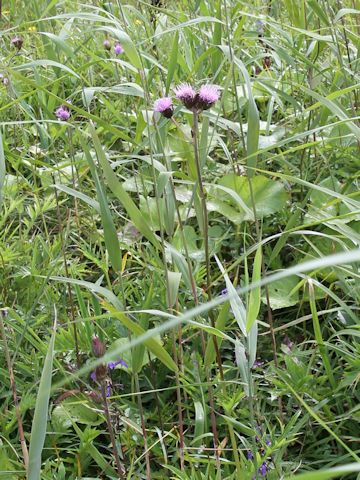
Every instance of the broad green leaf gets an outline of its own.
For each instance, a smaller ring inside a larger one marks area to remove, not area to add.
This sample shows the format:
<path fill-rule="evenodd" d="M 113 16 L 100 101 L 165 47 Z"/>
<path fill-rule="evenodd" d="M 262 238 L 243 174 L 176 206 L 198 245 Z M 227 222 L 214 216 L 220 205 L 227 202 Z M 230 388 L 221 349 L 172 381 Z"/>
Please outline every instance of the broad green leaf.
<path fill-rule="evenodd" d="M 192 19 L 188 21 L 184 22 L 165 30 L 155 34 L 154 37 L 156 38 L 171 32 L 180 30 L 187 27 L 191 27 L 200 23 L 224 23 L 222 22 L 216 18 L 207 16 L 197 16 L 197 18 Z"/>
<path fill-rule="evenodd" d="M 63 50 L 68 57 L 70 57 L 74 54 L 72 49 L 64 39 L 59 36 L 54 34 L 50 32 L 40 32 L 38 33 L 47 37 L 53 41 L 59 48 Z"/>
<path fill-rule="evenodd" d="M 282 183 L 265 177 L 266 176 L 258 175 L 251 179 L 257 216 L 261 218 L 268 216 L 277 212 L 285 206 L 288 199 L 288 196 Z M 249 209 L 251 209 L 252 205 L 250 190 L 248 180 L 247 178 L 233 174 L 228 174 L 221 178 L 219 182 L 222 186 L 226 187 L 235 191 L 240 198 L 242 199 Z M 244 220 L 251 219 L 254 217 L 250 218 L 244 214 Z M 231 199 L 230 203 L 235 206 L 234 201 Z"/>
<path fill-rule="evenodd" d="M 299 293 L 297 287 L 299 280 L 296 276 L 292 276 L 287 278 L 286 282 L 281 281 L 283 280 L 276 281 L 272 283 L 268 286 L 268 290 L 270 305 L 273 310 L 289 307 L 298 304 L 299 300 Z M 267 302 L 265 295 L 264 294 L 261 299 L 266 306 Z"/>
<path fill-rule="evenodd" d="M 88 425 L 98 425 L 103 422 L 103 418 L 99 416 L 95 409 L 86 404 L 88 401 L 85 397 L 81 399 L 78 397 L 72 397 L 62 401 L 61 403 L 54 408 L 51 415 L 52 421 L 58 422 L 56 424 L 62 425 L 64 428 L 72 426 L 73 422 Z"/>
<path fill-rule="evenodd" d="M 235 339 L 235 356 L 236 364 L 239 369 L 242 381 L 244 385 L 244 390 L 247 396 L 249 394 L 249 382 L 252 380 L 249 377 L 249 363 L 246 355 L 246 351 L 244 345 L 240 339 Z"/>

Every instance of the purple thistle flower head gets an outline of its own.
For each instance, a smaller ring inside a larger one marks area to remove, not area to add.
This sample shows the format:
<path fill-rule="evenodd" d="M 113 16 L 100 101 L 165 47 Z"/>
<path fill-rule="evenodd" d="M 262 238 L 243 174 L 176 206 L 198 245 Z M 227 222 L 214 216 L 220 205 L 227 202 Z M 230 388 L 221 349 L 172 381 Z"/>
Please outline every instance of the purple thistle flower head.
<path fill-rule="evenodd" d="M 126 368 L 128 368 L 128 364 L 122 359 L 119 360 L 114 362 L 109 362 L 108 364 L 108 368 L 110 369 L 114 369 L 117 367 L 115 366 L 121 365 Z"/>
<path fill-rule="evenodd" d="M 114 51 L 116 55 L 119 55 L 123 53 L 124 51 L 124 50 L 123 46 L 119 43 L 117 42 L 114 47 Z"/>
<path fill-rule="evenodd" d="M 11 40 L 11 44 L 19 50 L 22 48 L 23 42 L 24 42 L 22 38 L 18 36 L 16 36 Z"/>
<path fill-rule="evenodd" d="M 196 92 L 191 85 L 187 83 L 183 83 L 175 88 L 174 92 L 176 96 L 187 108 L 192 109 L 195 105 L 197 100 L 197 96 Z"/>
<path fill-rule="evenodd" d="M 200 103 L 202 109 L 208 109 L 219 99 L 220 95 L 220 90 L 218 86 L 216 85 L 203 85 L 200 89 L 198 96 L 199 96 L 199 105 Z"/>
<path fill-rule="evenodd" d="M 109 40 L 107 39 L 105 39 L 103 43 L 103 45 L 104 49 L 109 50 L 111 49 L 111 44 Z"/>
<path fill-rule="evenodd" d="M 173 108 L 172 99 L 169 97 L 163 97 L 158 99 L 157 99 L 154 104 L 154 111 L 160 113 L 167 118 L 171 118 L 173 114 Z"/>
<path fill-rule="evenodd" d="M 267 474 L 268 466 L 267 462 L 263 462 L 258 471 L 261 476 L 265 476 Z"/>
<path fill-rule="evenodd" d="M 61 106 L 56 109 L 55 114 L 58 119 L 62 121 L 67 121 L 70 117 L 70 113 L 67 107 L 65 106 Z"/>

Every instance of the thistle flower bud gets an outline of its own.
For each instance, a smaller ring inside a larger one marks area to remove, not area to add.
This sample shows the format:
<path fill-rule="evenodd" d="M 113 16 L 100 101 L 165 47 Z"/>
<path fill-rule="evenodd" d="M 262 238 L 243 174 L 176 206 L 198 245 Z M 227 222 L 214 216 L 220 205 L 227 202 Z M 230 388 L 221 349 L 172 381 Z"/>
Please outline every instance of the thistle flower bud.
<path fill-rule="evenodd" d="M 20 50 L 22 47 L 24 42 L 22 38 L 18 36 L 16 36 L 11 40 L 11 44 L 18 50 Z"/>
<path fill-rule="evenodd" d="M 265 58 L 264 56 L 263 63 L 264 69 L 269 69 L 271 67 L 272 61 L 271 57 L 270 56 L 266 56 Z"/>
<path fill-rule="evenodd" d="M 100 339 L 98 336 L 94 336 L 92 340 L 92 350 L 95 357 L 99 358 L 103 356 L 105 354 L 106 348 L 104 344 Z"/>
<path fill-rule="evenodd" d="M 109 40 L 107 39 L 105 39 L 103 43 L 103 45 L 104 49 L 109 51 L 110 49 L 111 51 L 111 44 Z"/>

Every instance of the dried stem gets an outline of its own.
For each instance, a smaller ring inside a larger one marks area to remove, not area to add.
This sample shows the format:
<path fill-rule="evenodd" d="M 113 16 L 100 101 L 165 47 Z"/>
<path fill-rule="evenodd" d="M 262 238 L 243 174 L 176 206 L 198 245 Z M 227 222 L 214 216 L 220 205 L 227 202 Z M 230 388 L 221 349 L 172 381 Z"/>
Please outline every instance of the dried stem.
<path fill-rule="evenodd" d="M 138 374 L 136 372 L 135 374 L 135 378 L 136 388 L 138 393 L 137 398 L 138 396 L 138 405 L 140 414 L 142 433 L 143 433 L 144 445 L 144 450 L 146 466 L 146 478 L 147 480 L 151 480 L 151 473 L 150 460 L 147 440 L 147 436 L 143 409 L 141 397 L 140 385 L 139 384 Z"/>
<path fill-rule="evenodd" d="M 116 441 L 112 424 L 109 410 L 108 401 L 106 394 L 106 385 L 105 380 L 101 380 L 101 395 L 102 395 L 104 411 L 106 419 L 109 434 L 111 440 L 113 453 L 115 460 L 119 477 L 120 478 L 124 478 L 126 471 L 124 466 L 120 460 L 119 454 L 117 448 Z"/>
<path fill-rule="evenodd" d="M 24 464 L 26 471 L 28 470 L 29 458 L 28 451 L 23 428 L 16 387 L 15 380 L 6 338 L 6 334 L 4 325 L 3 320 L 7 315 L 7 311 L 2 309 L 0 312 L 0 328 L 1 336 L 3 340 L 3 345 L 9 376 L 13 397 L 18 425 L 19 434 L 23 457 Z"/>

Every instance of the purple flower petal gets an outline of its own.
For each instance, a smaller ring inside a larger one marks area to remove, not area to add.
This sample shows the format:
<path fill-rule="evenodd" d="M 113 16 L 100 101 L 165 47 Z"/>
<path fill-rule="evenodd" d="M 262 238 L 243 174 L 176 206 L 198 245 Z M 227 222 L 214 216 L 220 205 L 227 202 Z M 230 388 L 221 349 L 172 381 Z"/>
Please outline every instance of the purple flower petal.
<path fill-rule="evenodd" d="M 157 99 L 154 104 L 154 111 L 157 112 L 162 113 L 167 110 L 172 108 L 172 99 L 169 97 L 164 97 Z"/>
<path fill-rule="evenodd" d="M 251 450 L 247 450 L 247 459 L 249 460 L 253 460 L 254 458 L 254 456 Z"/>
<path fill-rule="evenodd" d="M 265 476 L 267 473 L 268 467 L 267 462 L 263 462 L 259 469 L 259 471 L 258 469 L 260 475 Z"/>
<path fill-rule="evenodd" d="M 124 52 L 124 48 L 123 47 L 120 43 L 116 43 L 114 47 L 114 51 L 116 55 L 119 55 L 123 53 Z"/>
<path fill-rule="evenodd" d="M 200 101 L 208 107 L 212 105 L 219 99 L 220 95 L 220 90 L 218 86 L 216 85 L 203 85 L 200 89 L 199 93 L 199 97 Z"/>
<path fill-rule="evenodd" d="M 110 369 L 114 369 L 117 367 L 115 366 L 121 365 L 125 367 L 126 368 L 128 368 L 128 364 L 122 359 L 119 360 L 114 362 L 109 362 L 108 364 L 108 368 Z"/>
<path fill-rule="evenodd" d="M 196 97 L 196 93 L 195 91 L 191 85 L 187 83 L 183 83 L 175 88 L 174 92 L 177 98 L 182 101 L 188 100 L 192 100 Z"/>
<path fill-rule="evenodd" d="M 68 109 L 65 107 L 61 106 L 56 109 L 55 114 L 58 119 L 63 121 L 67 121 L 70 117 L 70 113 Z"/>

